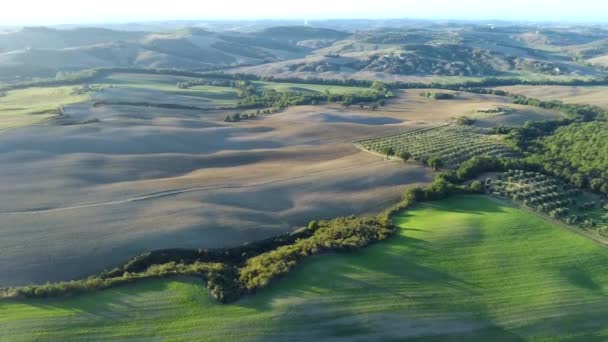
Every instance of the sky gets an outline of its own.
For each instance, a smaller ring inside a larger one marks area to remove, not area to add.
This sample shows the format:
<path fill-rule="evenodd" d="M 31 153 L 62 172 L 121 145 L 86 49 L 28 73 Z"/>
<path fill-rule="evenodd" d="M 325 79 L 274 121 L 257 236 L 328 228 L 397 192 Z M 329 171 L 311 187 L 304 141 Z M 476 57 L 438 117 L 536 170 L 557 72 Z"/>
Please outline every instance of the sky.
<path fill-rule="evenodd" d="M 377 19 L 400 18 L 489 20 L 494 19 L 532 21 L 608 22 L 608 0 L 303 0 L 293 1 L 283 0 L 32 0 L 3 0 L 4 5 L 0 14 L 0 23 L 4 25 L 39 25 L 166 20 L 209 20 L 302 19 L 343 19 L 354 18 Z"/>

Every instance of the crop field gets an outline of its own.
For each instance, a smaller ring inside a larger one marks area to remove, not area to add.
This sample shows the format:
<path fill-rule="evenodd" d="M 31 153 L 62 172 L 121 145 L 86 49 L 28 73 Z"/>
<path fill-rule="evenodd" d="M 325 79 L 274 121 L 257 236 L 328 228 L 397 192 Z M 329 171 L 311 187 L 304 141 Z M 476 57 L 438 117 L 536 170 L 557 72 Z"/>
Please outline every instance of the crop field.
<path fill-rule="evenodd" d="M 328 91 L 334 94 L 352 94 L 364 92 L 367 88 L 358 87 L 340 86 L 333 86 L 318 84 L 308 84 L 290 83 L 268 82 L 254 82 L 255 85 L 259 86 L 264 89 L 273 89 L 278 91 L 313 92 L 319 92 L 324 93 Z"/>
<path fill-rule="evenodd" d="M 526 172 L 522 170 L 510 170 L 499 175 L 494 179 L 490 178 L 486 179 L 486 185 L 493 194 L 509 198 L 541 213 L 547 214 L 554 218 L 559 219 L 569 224 L 589 229 L 595 229 L 604 234 L 608 233 L 608 212 L 605 201 L 598 196 L 583 191 L 559 180 L 536 172 Z"/>
<path fill-rule="evenodd" d="M 210 248 L 232 246 L 280 234 L 307 224 L 312 219 L 329 219 L 342 215 L 376 213 L 397 200 L 406 187 L 430 183 L 434 172 L 424 166 L 390 161 L 355 148 L 352 142 L 358 139 L 389 134 L 420 125 L 393 120 L 378 111 L 355 114 L 337 104 L 334 110 L 311 106 L 291 107 L 281 114 L 238 123 L 223 123 L 225 113 L 200 110 L 185 110 L 132 106 L 92 106 L 84 103 L 66 107 L 66 113 L 74 123 L 97 118 L 100 122 L 85 124 L 32 126 L 0 133 L 0 185 L 3 190 L 0 205 L 0 287 L 78 278 L 95 273 L 145 251 L 166 248 Z M 95 96 L 114 89 L 106 88 Z"/>
<path fill-rule="evenodd" d="M 9 91 L 3 96 L 0 96 L 0 130 L 25 126 L 42 122 L 57 115 L 57 110 L 60 106 L 83 102 L 88 99 L 88 95 L 84 94 L 73 94 L 73 87 L 68 86 L 64 87 L 32 88 Z"/>
<path fill-rule="evenodd" d="M 434 157 L 443 161 L 443 165 L 450 168 L 456 167 L 461 163 L 475 156 L 515 157 L 516 153 L 495 136 L 484 134 L 478 129 L 464 126 L 450 125 L 446 125 L 432 128 L 406 132 L 391 136 L 357 142 L 363 149 L 382 154 L 390 154 L 398 156 L 404 151 L 410 153 L 415 160 L 427 160 Z"/>
<path fill-rule="evenodd" d="M 557 111 L 529 106 L 513 104 L 509 97 L 442 90 L 440 91 L 456 95 L 454 99 L 443 100 L 439 101 L 420 96 L 421 91 L 437 91 L 433 89 L 407 89 L 405 90 L 394 90 L 396 97 L 388 101 L 387 105 L 379 110 L 383 112 L 403 119 L 415 121 L 423 121 L 429 123 L 446 122 L 462 116 L 474 117 L 476 119 L 475 126 L 486 128 L 498 126 L 519 126 L 530 120 L 535 121 L 562 119 L 563 114 Z M 503 108 L 506 114 L 494 113 L 482 113 L 478 111 L 489 108 Z"/>
<path fill-rule="evenodd" d="M 325 255 L 310 259 L 285 278 L 255 295 L 228 305 L 218 304 L 209 298 L 197 279 L 177 279 L 150 281 L 91 294 L 67 298 L 0 302 L 0 341 L 69 340 L 85 336 L 101 340 L 117 340 L 126 338 L 183 340 L 202 339 L 216 341 L 313 339 L 360 340 L 418 338 L 422 340 L 450 339 L 487 341 L 556 340 L 602 340 L 608 337 L 608 302 L 604 294 L 608 289 L 608 273 L 604 266 L 608 261 L 608 250 L 590 240 L 558 227 L 527 212 L 478 196 L 464 196 L 420 205 L 394 219 L 401 229 L 397 236 L 355 254 Z"/>
<path fill-rule="evenodd" d="M 608 87 L 604 86 L 540 86 L 518 85 L 516 86 L 500 87 L 499 89 L 507 91 L 515 94 L 519 94 L 543 100 L 559 100 L 567 103 L 596 105 L 604 108 L 608 108 Z"/>
<path fill-rule="evenodd" d="M 239 99 L 238 94 L 235 88 L 204 85 L 205 86 L 196 86 L 189 89 L 181 89 L 177 87 L 177 83 L 193 79 L 187 77 L 164 75 L 156 75 L 121 73 L 117 73 L 104 78 L 99 82 L 105 86 L 111 86 L 111 89 L 106 88 L 103 93 L 97 97 L 101 100 L 107 100 L 117 102 L 135 102 L 168 103 L 186 105 L 205 108 L 212 107 L 235 107 Z"/>

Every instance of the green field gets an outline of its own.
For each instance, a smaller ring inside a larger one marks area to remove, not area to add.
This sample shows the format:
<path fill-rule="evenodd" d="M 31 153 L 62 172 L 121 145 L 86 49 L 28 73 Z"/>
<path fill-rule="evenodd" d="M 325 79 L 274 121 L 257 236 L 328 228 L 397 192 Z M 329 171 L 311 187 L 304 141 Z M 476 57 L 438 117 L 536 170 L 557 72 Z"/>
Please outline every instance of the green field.
<path fill-rule="evenodd" d="M 0 97 L 0 130 L 25 126 L 42 122 L 56 115 L 54 112 L 59 106 L 72 104 L 86 101 L 89 97 L 85 94 L 75 95 L 71 94 L 74 87 L 68 86 L 63 87 L 31 88 L 8 91 L 5 96 Z"/>
<path fill-rule="evenodd" d="M 0 302 L 0 341 L 97 339 L 102 340 L 155 337 L 172 340 L 254 340 L 319 338 L 399 339 L 415 337 L 425 340 L 557 340 L 608 340 L 608 269 L 608 250 L 585 238 L 555 226 L 531 214 L 481 197 L 467 196 L 423 204 L 395 218 L 402 231 L 397 236 L 352 255 L 326 255 L 309 259 L 294 272 L 273 286 L 234 304 L 220 305 L 209 299 L 198 280 L 182 279 L 151 281 L 86 295 L 63 299 Z"/>
<path fill-rule="evenodd" d="M 203 107 L 231 107 L 236 106 L 239 99 L 237 90 L 233 88 L 206 85 L 202 86 L 195 86 L 189 89 L 179 89 L 176 84 L 192 78 L 179 76 L 117 73 L 106 77 L 99 82 L 103 85 L 115 87 L 120 91 L 111 91 L 105 97 L 102 93 L 100 97 L 105 100 L 112 101 L 125 101 L 136 102 L 140 101 L 154 103 L 168 103 L 185 104 Z"/>
<path fill-rule="evenodd" d="M 256 81 L 258 82 L 253 82 L 255 85 L 263 89 L 273 89 L 280 92 L 286 92 L 290 91 L 297 92 L 304 92 L 308 91 L 325 93 L 327 89 L 333 94 L 342 94 L 340 95 L 355 94 L 363 92 L 369 89 L 360 87 L 340 86 L 336 86 L 317 84 L 310 84 L 288 83 L 266 82 Z"/>

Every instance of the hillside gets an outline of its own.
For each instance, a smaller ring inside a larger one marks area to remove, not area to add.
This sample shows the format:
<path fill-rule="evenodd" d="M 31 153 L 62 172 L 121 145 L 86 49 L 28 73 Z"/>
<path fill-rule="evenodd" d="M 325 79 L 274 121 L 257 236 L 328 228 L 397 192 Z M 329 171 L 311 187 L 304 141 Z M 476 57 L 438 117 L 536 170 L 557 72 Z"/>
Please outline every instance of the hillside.
<path fill-rule="evenodd" d="M 213 32 L 198 28 L 189 28 L 168 32 L 136 32 L 91 28 L 79 28 L 64 30 L 45 28 L 26 28 L 12 32 L 0 34 L 0 79 L 9 80 L 36 77 L 51 77 L 60 71 L 73 71 L 98 67 L 138 67 L 171 68 L 198 70 L 244 64 L 256 64 L 298 57 L 302 57 L 316 46 L 330 43 L 347 35 L 343 32 L 327 29 L 292 26 L 269 28 L 261 31 L 244 33 L 230 31 L 220 32 Z"/>
<path fill-rule="evenodd" d="M 598 39 L 597 45 L 608 36 L 603 31 L 591 36 L 583 35 L 584 38 L 575 39 L 572 32 L 550 31 L 553 41 L 543 35 L 529 32 L 527 26 L 491 28 L 481 26 L 461 27 L 448 26 L 433 28 L 392 29 L 363 30 L 316 51 L 305 59 L 292 60 L 238 69 L 243 72 L 249 72 L 261 75 L 279 75 L 284 77 L 293 72 L 300 77 L 304 77 L 317 75 L 329 78 L 378 78 L 389 79 L 393 76 L 480 77 L 494 76 L 551 77 L 596 76 L 601 72 L 574 62 L 567 43 L 576 44 L 594 39 Z"/>
<path fill-rule="evenodd" d="M 602 65 L 606 50 L 607 31 L 576 28 L 558 29 L 550 27 L 540 30 L 525 26 L 490 27 L 479 25 L 453 25 L 421 26 L 413 28 L 369 28 L 369 23 L 361 23 L 359 28 L 348 32 L 328 28 L 307 26 L 282 26 L 236 29 L 220 26 L 213 30 L 191 27 L 162 31 L 121 31 L 98 28 L 83 28 L 61 29 L 34 27 L 0 34 L 0 81 L 7 82 L 35 77 L 53 77 L 57 72 L 109 66 L 167 68 L 194 70 L 240 67 L 232 71 L 250 73 L 261 75 L 338 78 L 348 77 L 389 79 L 393 77 L 541 77 L 595 77 L 604 75 L 603 71 L 595 69 L 591 64 Z"/>
<path fill-rule="evenodd" d="M 0 338 L 7 341 L 52 340 L 70 340 L 85 335 L 100 339 L 151 338 L 178 340 L 186 337 L 214 341 L 329 339 L 395 340 L 414 339 L 422 341 L 449 340 L 485 341 L 560 340 L 602 340 L 606 335 L 608 273 L 603 267 L 608 261 L 608 251 L 592 241 L 549 223 L 529 213 L 479 197 L 459 197 L 422 205 L 395 218 L 401 233 L 385 242 L 372 246 L 357 254 L 323 255 L 307 261 L 283 280 L 253 296 L 228 305 L 216 304 L 196 280 L 184 279 L 151 281 L 86 295 L 63 299 L 0 302 Z M 572 251 L 576 251 L 577 257 L 571 258 Z"/>

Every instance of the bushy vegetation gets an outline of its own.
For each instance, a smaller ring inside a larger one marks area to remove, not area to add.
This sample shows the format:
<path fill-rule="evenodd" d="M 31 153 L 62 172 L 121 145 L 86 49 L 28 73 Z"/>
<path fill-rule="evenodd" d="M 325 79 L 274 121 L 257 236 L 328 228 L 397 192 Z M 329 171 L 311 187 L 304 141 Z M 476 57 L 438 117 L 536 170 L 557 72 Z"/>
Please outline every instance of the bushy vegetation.
<path fill-rule="evenodd" d="M 285 92 L 280 92 L 273 89 L 265 89 L 261 91 L 258 89 L 254 89 L 246 94 L 243 99 L 239 103 L 239 107 L 244 108 L 266 108 L 270 107 L 285 108 L 290 106 L 315 104 L 321 102 L 343 102 L 344 105 L 349 106 L 353 104 L 377 103 L 394 96 L 383 83 L 375 81 L 370 84 L 370 88 L 364 91 L 358 93 L 342 94 L 335 94 L 327 90 L 323 93 L 319 92 L 295 92 L 291 91 Z"/>
<path fill-rule="evenodd" d="M 224 79 L 202 78 L 192 79 L 193 80 L 182 81 L 177 83 L 177 87 L 180 89 L 189 89 L 196 86 L 201 86 L 206 85 L 224 87 L 232 87 L 236 88 L 236 82 L 239 81 Z"/>
<path fill-rule="evenodd" d="M 335 219 L 330 221 L 319 221 L 315 232 L 310 238 L 298 240 L 293 244 L 280 247 L 247 260 L 243 267 L 239 269 L 239 279 L 244 291 L 248 293 L 267 286 L 274 279 L 285 274 L 297 265 L 298 261 L 306 256 L 315 255 L 327 251 L 354 251 L 377 241 L 385 239 L 393 233 L 394 229 L 391 225 L 385 225 L 373 218 L 364 218 L 348 217 Z"/>
<path fill-rule="evenodd" d="M 460 125 L 469 126 L 473 125 L 476 121 L 475 119 L 467 116 L 461 116 L 457 118 L 456 119 L 456 123 Z"/>
<path fill-rule="evenodd" d="M 567 118 L 578 121 L 591 121 L 597 119 L 608 119 L 608 112 L 600 107 L 590 105 L 572 104 L 566 104 L 558 100 L 546 101 L 519 95 L 513 95 L 513 103 L 518 104 L 540 107 L 541 108 L 557 110 L 565 114 Z"/>
<path fill-rule="evenodd" d="M 467 126 L 446 125 L 427 129 L 422 129 L 403 133 L 391 136 L 358 142 L 362 148 L 389 156 L 399 156 L 405 151 L 416 160 L 437 169 L 442 167 L 455 168 L 461 163 L 475 156 L 515 157 L 516 153 L 497 137 Z"/>
<path fill-rule="evenodd" d="M 588 188 L 608 195 L 608 122 L 590 122 L 588 123 L 576 123 L 566 126 L 557 128 L 553 134 L 535 140 L 535 152 L 531 158 L 544 165 L 546 171 L 566 179 L 577 187 Z"/>
<path fill-rule="evenodd" d="M 453 94 L 449 93 L 445 93 L 429 91 L 425 91 L 425 92 L 420 93 L 420 96 L 429 98 L 435 100 L 439 100 L 454 99 L 456 96 Z"/>
<path fill-rule="evenodd" d="M 173 261 L 162 264 L 155 264 L 151 265 L 146 269 L 140 272 L 126 272 L 112 277 L 108 277 L 104 274 L 99 275 L 80 280 L 51 283 L 40 285 L 34 285 L 15 288 L 0 289 L 0 297 L 5 297 L 9 298 L 18 297 L 42 298 L 78 294 L 105 289 L 139 280 L 153 278 L 159 278 L 180 275 L 205 276 L 210 272 L 222 269 L 223 265 L 219 263 L 206 263 L 197 261 L 189 264 L 179 263 Z"/>

